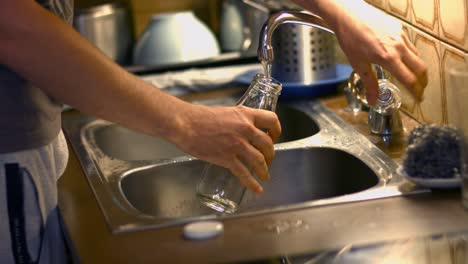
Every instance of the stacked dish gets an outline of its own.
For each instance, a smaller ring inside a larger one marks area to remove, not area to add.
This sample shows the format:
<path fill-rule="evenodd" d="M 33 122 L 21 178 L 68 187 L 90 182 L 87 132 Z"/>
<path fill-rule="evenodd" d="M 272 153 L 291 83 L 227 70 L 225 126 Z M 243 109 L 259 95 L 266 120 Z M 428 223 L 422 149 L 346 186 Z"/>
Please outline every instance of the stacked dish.
<path fill-rule="evenodd" d="M 134 48 L 133 61 L 134 65 L 146 65 L 153 66 L 166 65 L 203 60 L 213 58 L 220 54 L 220 49 L 216 38 L 211 30 L 190 11 L 182 11 L 184 12 L 165 13 L 154 15 L 147 27 L 139 38 Z"/>

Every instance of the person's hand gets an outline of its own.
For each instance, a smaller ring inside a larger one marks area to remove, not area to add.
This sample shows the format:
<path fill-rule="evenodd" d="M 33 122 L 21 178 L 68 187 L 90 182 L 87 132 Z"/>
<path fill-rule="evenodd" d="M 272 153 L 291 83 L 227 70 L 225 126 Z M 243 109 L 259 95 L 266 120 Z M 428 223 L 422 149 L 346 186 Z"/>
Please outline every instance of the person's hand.
<path fill-rule="evenodd" d="M 242 184 L 250 190 L 257 193 L 261 193 L 263 189 L 250 172 L 249 167 L 262 181 L 269 180 L 268 168 L 274 157 L 274 141 L 279 137 L 281 130 L 279 120 L 274 112 L 250 108 L 242 106 L 226 107 L 212 107 L 196 105 L 190 105 L 188 111 L 184 111 L 185 115 L 181 119 L 179 131 L 175 132 L 171 139 L 179 148 L 196 157 L 226 168 L 231 171 L 233 175 L 237 176 Z"/>
<path fill-rule="evenodd" d="M 367 90 L 367 99 L 370 104 L 374 104 L 376 100 L 378 87 L 376 75 L 372 70 L 371 64 L 378 64 L 389 72 L 405 86 L 416 100 L 421 101 L 424 88 L 427 84 L 427 69 L 417 50 L 405 34 L 399 22 L 395 19 L 373 7 L 361 0 L 301 0 L 296 1 L 322 17 L 335 33 L 340 46 L 354 69 L 360 76 Z"/>
<path fill-rule="evenodd" d="M 189 154 L 229 169 L 247 187 L 252 191 L 261 192 L 262 188 L 251 175 L 250 168 L 262 180 L 269 179 L 268 168 L 274 157 L 273 143 L 278 137 L 281 131 L 279 122 L 275 113 L 263 110 L 257 110 L 244 107 L 215 107 L 199 106 L 187 103 L 151 85 L 117 65 L 71 27 L 34 1 L 28 0 L 9 0 L 2 2 L 0 10 L 0 65 L 5 66 L 35 86 L 40 87 L 45 94 L 58 101 L 72 106 L 87 114 L 91 114 L 146 134 L 167 139 Z M 45 55 L 44 50 L 49 50 Z"/>
<path fill-rule="evenodd" d="M 415 99 L 421 100 L 424 87 L 427 85 L 427 70 L 423 61 L 419 58 L 417 50 L 402 30 L 400 23 L 372 7 L 365 5 L 368 7 L 352 11 L 361 14 L 358 20 L 350 11 L 349 16 L 338 18 L 336 34 L 341 47 L 347 56 L 350 63 L 356 72 L 360 75 L 365 87 L 369 87 L 367 96 L 370 103 L 374 104 L 377 97 L 377 83 L 376 76 L 372 71 L 371 62 L 382 66 L 401 82 L 408 89 Z"/>

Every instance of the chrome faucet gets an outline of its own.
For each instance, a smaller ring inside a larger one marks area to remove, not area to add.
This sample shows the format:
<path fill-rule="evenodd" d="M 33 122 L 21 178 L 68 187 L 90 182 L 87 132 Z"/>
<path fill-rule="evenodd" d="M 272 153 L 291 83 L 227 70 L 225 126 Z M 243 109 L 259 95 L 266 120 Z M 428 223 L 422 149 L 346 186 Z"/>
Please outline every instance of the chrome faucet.
<path fill-rule="evenodd" d="M 361 110 L 369 110 L 368 121 L 369 127 L 372 133 L 387 136 L 393 134 L 397 134 L 402 131 L 402 124 L 399 112 L 399 108 L 401 104 L 401 98 L 399 89 L 387 79 L 388 77 L 382 67 L 378 65 L 373 65 L 379 81 L 379 93 L 376 106 L 372 106 L 368 105 L 365 95 L 365 90 L 361 83 L 357 86 L 359 79 L 356 73 L 352 73 L 345 93 L 350 104 L 354 112 Z M 310 13 L 297 11 L 280 11 L 270 16 L 261 29 L 258 50 L 258 58 L 260 62 L 270 68 L 274 58 L 272 39 L 273 33 L 279 25 L 290 23 L 314 27 L 321 29 L 334 34 L 334 33 L 327 24 L 321 17 Z M 266 69 L 267 74 L 272 69 Z"/>
<path fill-rule="evenodd" d="M 272 43 L 272 36 L 274 31 L 279 25 L 289 23 L 309 26 L 319 28 L 328 32 L 334 33 L 329 27 L 323 19 L 316 15 L 309 13 L 297 11 L 280 11 L 272 15 L 271 15 L 263 26 L 260 33 L 259 45 L 258 52 L 258 57 L 261 62 L 272 62 L 274 58 Z"/>
<path fill-rule="evenodd" d="M 400 133 L 402 130 L 402 123 L 399 111 L 401 104 L 401 97 L 400 90 L 390 81 L 388 76 L 381 66 L 377 65 L 373 65 L 373 69 L 375 70 L 378 80 L 378 93 L 376 105 L 374 106 L 369 105 L 365 96 L 365 89 L 357 73 L 353 72 L 350 76 L 347 87 L 345 89 L 345 94 L 348 101 L 348 110 L 353 112 L 364 111 L 368 111 L 368 124 L 371 132 L 378 135 L 387 136 Z"/>
<path fill-rule="evenodd" d="M 402 123 L 399 111 L 401 104 L 401 97 L 399 89 L 387 79 L 380 79 L 379 81 L 378 96 L 377 101 L 375 106 L 371 106 L 368 115 L 368 124 L 372 133 L 380 135 L 387 136 L 400 133 L 402 130 Z"/>

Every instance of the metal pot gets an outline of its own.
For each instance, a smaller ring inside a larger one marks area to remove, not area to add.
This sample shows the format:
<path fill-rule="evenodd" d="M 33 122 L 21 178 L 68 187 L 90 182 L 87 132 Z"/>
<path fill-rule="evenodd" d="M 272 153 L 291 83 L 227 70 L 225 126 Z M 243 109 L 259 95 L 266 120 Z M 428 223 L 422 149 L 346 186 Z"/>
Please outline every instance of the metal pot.
<path fill-rule="evenodd" d="M 118 3 L 110 3 L 112 4 L 107 4 L 76 10 L 73 24 L 76 30 L 109 57 L 118 63 L 124 65 L 129 64 L 133 41 L 133 33 L 128 10 L 125 5 Z"/>

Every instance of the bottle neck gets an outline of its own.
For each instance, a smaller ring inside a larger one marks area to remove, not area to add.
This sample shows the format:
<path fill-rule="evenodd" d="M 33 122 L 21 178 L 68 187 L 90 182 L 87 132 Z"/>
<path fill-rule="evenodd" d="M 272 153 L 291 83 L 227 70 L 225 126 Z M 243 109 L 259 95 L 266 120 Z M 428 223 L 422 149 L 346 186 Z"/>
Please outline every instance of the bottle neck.
<path fill-rule="evenodd" d="M 253 90 L 255 90 L 266 93 L 278 96 L 281 94 L 282 86 L 280 82 L 275 79 L 271 77 L 266 78 L 264 74 L 256 74 L 249 88 Z"/>

